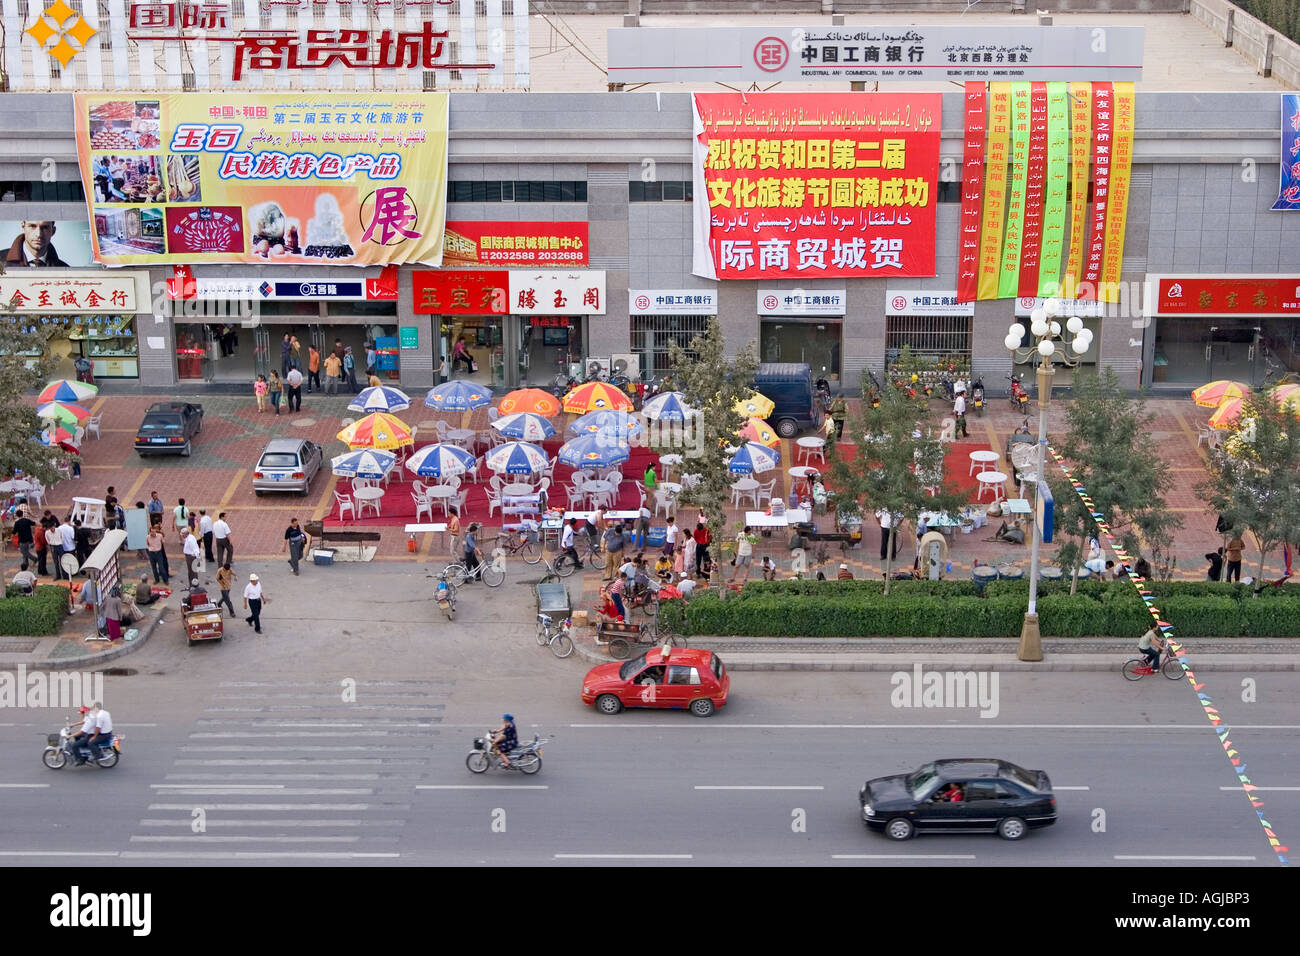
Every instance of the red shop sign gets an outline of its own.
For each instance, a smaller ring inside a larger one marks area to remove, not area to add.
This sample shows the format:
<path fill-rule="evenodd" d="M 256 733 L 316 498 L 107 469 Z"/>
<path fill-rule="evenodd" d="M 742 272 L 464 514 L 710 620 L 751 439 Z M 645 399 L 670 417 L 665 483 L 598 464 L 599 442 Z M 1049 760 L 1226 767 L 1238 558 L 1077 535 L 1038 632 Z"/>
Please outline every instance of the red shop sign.
<path fill-rule="evenodd" d="M 509 272 L 504 270 L 418 271 L 412 272 L 413 308 L 416 314 L 467 315 L 485 315 L 506 314 L 509 310 Z"/>
<path fill-rule="evenodd" d="M 1257 316 L 1300 315 L 1300 276 L 1190 276 L 1186 277 L 1152 277 L 1157 280 L 1156 315 L 1198 315 Z"/>
<path fill-rule="evenodd" d="M 571 324 L 571 319 L 567 316 L 530 316 L 530 325 L 536 327 L 569 327 Z"/>
<path fill-rule="evenodd" d="M 448 220 L 444 233 L 443 266 L 481 265 L 534 267 L 539 266 L 567 268 L 588 265 L 588 222 L 478 221 Z"/>

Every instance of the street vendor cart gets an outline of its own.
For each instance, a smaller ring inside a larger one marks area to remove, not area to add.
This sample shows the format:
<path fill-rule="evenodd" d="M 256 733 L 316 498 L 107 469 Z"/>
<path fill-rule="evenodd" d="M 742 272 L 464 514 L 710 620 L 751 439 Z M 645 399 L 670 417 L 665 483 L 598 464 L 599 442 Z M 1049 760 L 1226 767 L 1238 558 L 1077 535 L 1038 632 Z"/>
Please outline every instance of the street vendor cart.
<path fill-rule="evenodd" d="M 223 639 L 223 616 L 220 606 L 212 604 L 204 589 L 194 589 L 182 601 L 181 606 L 187 638 L 187 644 L 191 645 L 197 641 Z"/>

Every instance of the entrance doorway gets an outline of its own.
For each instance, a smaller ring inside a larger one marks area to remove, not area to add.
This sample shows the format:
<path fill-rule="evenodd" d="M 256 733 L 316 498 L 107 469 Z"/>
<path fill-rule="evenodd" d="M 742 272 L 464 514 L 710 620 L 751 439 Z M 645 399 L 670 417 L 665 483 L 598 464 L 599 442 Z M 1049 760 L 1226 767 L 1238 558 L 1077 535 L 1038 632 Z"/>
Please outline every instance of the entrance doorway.
<path fill-rule="evenodd" d="M 1153 373 L 1153 381 L 1160 382 L 1199 384 L 1220 379 L 1232 380 L 1255 386 L 1263 383 L 1264 367 L 1260 325 L 1226 318 L 1198 318 L 1162 318 L 1157 320 Z"/>
<path fill-rule="evenodd" d="M 520 342 L 518 363 L 519 381 L 522 385 L 544 388 L 561 387 L 571 379 L 581 381 L 585 380 L 583 338 L 580 317 L 552 316 L 523 316 L 519 318 Z"/>
<path fill-rule="evenodd" d="M 824 377 L 833 382 L 839 381 L 841 371 L 842 322 L 837 321 L 801 321 L 783 317 L 778 319 L 765 319 L 761 321 L 759 358 L 762 363 L 806 363 L 811 367 L 814 379 Z"/>

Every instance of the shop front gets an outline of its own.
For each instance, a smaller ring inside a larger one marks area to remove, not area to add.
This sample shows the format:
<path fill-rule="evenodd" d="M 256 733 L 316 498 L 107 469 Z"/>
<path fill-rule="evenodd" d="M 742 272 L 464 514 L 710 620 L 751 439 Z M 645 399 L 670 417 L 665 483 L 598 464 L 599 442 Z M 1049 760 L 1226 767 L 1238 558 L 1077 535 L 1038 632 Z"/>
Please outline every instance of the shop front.
<path fill-rule="evenodd" d="M 373 278 L 347 273 L 289 279 L 272 277 L 193 278 L 182 274 L 168 285 L 175 328 L 176 375 L 182 383 L 249 383 L 274 369 L 283 375 L 282 344 L 285 336 L 299 340 L 299 366 L 307 374 L 310 345 L 321 353 L 323 383 L 325 354 L 337 348 L 352 348 L 358 387 L 365 387 L 367 346 L 376 352 L 376 374 L 384 381 L 399 382 L 401 371 L 395 270 Z"/>
<path fill-rule="evenodd" d="M 43 350 L 26 353 L 32 364 L 43 355 L 54 361 L 52 377 L 77 379 L 75 363 L 81 356 L 90 360 L 93 379 L 139 379 L 139 341 L 137 337 L 137 309 L 149 309 L 148 276 L 145 272 L 50 270 L 23 270 L 0 275 L 0 297 L 11 309 L 2 317 L 46 338 Z"/>
<path fill-rule="evenodd" d="M 757 289 L 757 308 L 759 320 L 759 358 L 763 363 L 806 363 L 811 367 L 814 378 L 825 378 L 834 383 L 839 381 L 842 369 L 843 320 L 846 313 L 847 293 L 845 287 L 834 289 Z"/>
<path fill-rule="evenodd" d="M 694 338 L 707 332 L 709 319 L 718 315 L 718 294 L 716 289 L 629 289 L 629 309 L 632 352 L 637 356 L 642 377 L 657 378 L 667 375 L 671 368 L 669 357 L 670 346 L 674 344 L 685 351 Z"/>
<path fill-rule="evenodd" d="M 946 375 L 964 378 L 970 375 L 972 356 L 972 326 L 974 318 L 974 302 L 959 302 L 956 290 L 930 290 L 890 287 L 886 293 L 886 377 L 896 381 L 906 372 L 898 361 L 905 348 L 910 352 L 923 378 L 931 384 L 937 384 Z"/>
<path fill-rule="evenodd" d="M 1146 331 L 1153 345 L 1144 351 L 1143 381 L 1155 384 L 1194 386 L 1218 379 L 1229 379 L 1255 386 L 1266 385 L 1289 372 L 1300 372 L 1300 280 L 1297 276 L 1257 275 L 1208 275 L 1186 276 L 1148 275 L 1146 291 L 1146 314 L 1151 320 Z"/>

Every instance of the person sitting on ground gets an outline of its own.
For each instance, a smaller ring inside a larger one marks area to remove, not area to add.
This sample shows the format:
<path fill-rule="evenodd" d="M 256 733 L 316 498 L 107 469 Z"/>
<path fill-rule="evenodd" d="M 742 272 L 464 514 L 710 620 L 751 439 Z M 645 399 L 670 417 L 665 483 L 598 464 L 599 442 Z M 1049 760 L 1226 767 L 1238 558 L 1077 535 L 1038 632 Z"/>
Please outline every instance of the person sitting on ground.
<path fill-rule="evenodd" d="M 142 575 L 136 589 L 135 603 L 137 607 L 143 607 L 151 605 L 158 601 L 161 598 L 153 592 L 148 580 L 148 575 Z"/>
<path fill-rule="evenodd" d="M 679 580 L 676 586 L 681 593 L 684 600 L 689 601 L 693 593 L 697 586 L 697 582 L 688 573 L 683 571 L 680 574 Z"/>
<path fill-rule="evenodd" d="M 673 562 L 667 555 L 661 553 L 654 566 L 655 575 L 663 582 L 667 583 L 671 582 L 673 575 Z"/>
<path fill-rule="evenodd" d="M 763 581 L 772 581 L 776 580 L 777 572 L 777 567 L 770 556 L 766 555 L 761 560 L 760 569 Z"/>
<path fill-rule="evenodd" d="M 625 581 L 623 577 L 618 577 L 606 585 L 601 591 L 603 602 L 600 612 L 603 621 L 607 623 L 612 622 L 622 623 L 625 619 L 626 613 L 622 598 Z"/>
<path fill-rule="evenodd" d="M 837 578 L 839 580 L 853 580 L 854 576 L 846 563 L 840 563 Z"/>
<path fill-rule="evenodd" d="M 1133 568 L 1134 573 L 1139 577 L 1148 580 L 1152 577 L 1152 568 L 1144 557 L 1139 557 Z"/>
<path fill-rule="evenodd" d="M 14 575 L 11 584 L 18 589 L 23 596 L 29 596 L 33 595 L 37 580 L 36 575 L 29 570 L 27 564 L 23 563 L 20 571 Z"/>

